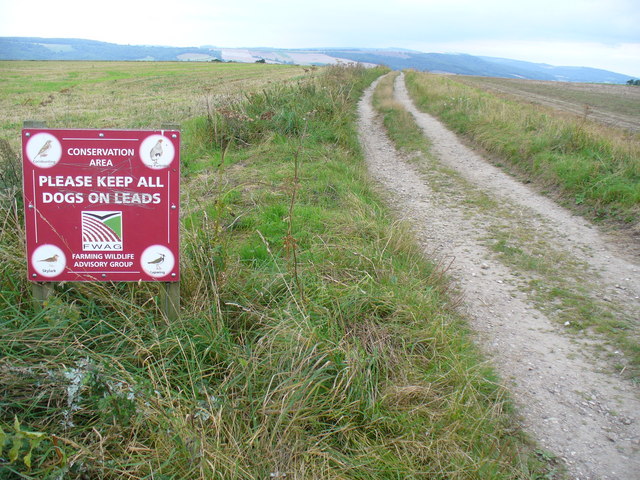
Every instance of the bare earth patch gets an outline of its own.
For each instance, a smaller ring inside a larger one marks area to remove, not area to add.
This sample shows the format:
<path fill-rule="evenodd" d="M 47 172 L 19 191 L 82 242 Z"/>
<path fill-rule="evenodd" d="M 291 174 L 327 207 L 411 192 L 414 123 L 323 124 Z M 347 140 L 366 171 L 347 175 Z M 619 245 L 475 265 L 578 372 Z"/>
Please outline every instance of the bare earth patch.
<path fill-rule="evenodd" d="M 554 320 L 553 305 L 542 306 L 529 287 L 536 278 L 501 261 L 490 245 L 495 232 L 526 231 L 525 237 L 548 246 L 549 256 L 575 266 L 574 286 L 621 317 L 637 322 L 640 312 L 640 263 L 621 242 L 612 243 L 583 219 L 574 216 L 510 177 L 467 148 L 434 118 L 417 110 L 409 98 L 401 74 L 396 81 L 396 98 L 412 114 L 431 142 L 435 163 L 424 166 L 395 150 L 371 104 L 373 86 L 365 94 L 359 106 L 360 136 L 371 174 L 381 185 L 389 202 L 400 217 L 411 224 L 427 255 L 444 264 L 452 263 L 449 272 L 463 294 L 468 315 L 481 345 L 493 362 L 514 398 L 524 427 L 542 447 L 563 459 L 575 479 L 640 479 L 640 388 L 624 378 L 624 371 L 612 371 L 612 361 L 624 365 L 624 356 L 595 335 L 577 335 L 567 331 L 568 327 Z M 481 193 L 499 202 L 500 209 L 469 209 L 470 195 Z M 603 355 L 593 355 L 599 349 Z"/>

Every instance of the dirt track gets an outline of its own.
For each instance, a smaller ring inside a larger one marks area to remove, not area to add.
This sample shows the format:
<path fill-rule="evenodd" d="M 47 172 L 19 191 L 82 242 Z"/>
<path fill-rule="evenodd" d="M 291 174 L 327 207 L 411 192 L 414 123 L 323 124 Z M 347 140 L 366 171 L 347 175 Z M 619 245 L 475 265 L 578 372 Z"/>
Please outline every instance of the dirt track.
<path fill-rule="evenodd" d="M 541 445 L 564 460 L 571 475 L 577 479 L 640 479 L 640 389 L 611 370 L 610 362 L 593 357 L 594 346 L 605 345 L 598 338 L 576 336 L 548 317 L 534 302 L 531 292 L 523 288 L 532 279 L 501 262 L 488 246 L 496 226 L 530 231 L 557 250 L 556 254 L 575 260 L 585 274 L 575 279 L 593 298 L 604 299 L 620 314 L 638 319 L 640 311 L 640 263 L 637 258 L 628 258 L 619 246 L 611 243 L 583 219 L 574 216 L 505 174 L 465 147 L 433 117 L 418 111 L 410 100 L 401 74 L 395 84 L 396 98 L 412 114 L 431 142 L 435 163 L 417 165 L 395 150 L 371 104 L 373 87 L 366 92 L 359 106 L 360 135 L 371 174 L 381 184 L 389 202 L 402 218 L 411 224 L 427 255 L 445 264 L 451 263 L 450 274 L 463 293 L 467 312 L 482 347 L 492 360 L 518 405 L 523 425 Z M 480 192 L 498 200 L 504 208 L 472 215 L 466 205 L 469 194 Z M 449 176 L 442 166 L 458 171 L 457 175 Z M 611 355 L 623 357 L 620 352 L 610 350 Z"/>

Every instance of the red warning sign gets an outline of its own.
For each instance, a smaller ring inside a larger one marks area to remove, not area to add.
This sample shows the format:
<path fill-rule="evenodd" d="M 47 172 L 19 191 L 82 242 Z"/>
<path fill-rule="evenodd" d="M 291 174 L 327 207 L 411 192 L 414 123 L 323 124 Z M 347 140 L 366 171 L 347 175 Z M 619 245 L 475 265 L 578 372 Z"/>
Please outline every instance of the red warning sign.
<path fill-rule="evenodd" d="M 35 281 L 179 281 L 179 218 L 180 134 L 178 130 L 143 131 L 137 130 L 75 130 L 34 128 L 22 130 L 22 141 L 25 217 L 29 279 Z"/>

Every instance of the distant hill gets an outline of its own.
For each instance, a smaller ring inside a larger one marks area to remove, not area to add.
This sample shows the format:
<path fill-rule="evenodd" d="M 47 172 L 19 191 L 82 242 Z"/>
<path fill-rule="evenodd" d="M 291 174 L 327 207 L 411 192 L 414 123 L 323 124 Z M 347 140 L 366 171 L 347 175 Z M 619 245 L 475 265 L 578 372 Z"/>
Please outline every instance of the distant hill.
<path fill-rule="evenodd" d="M 0 37 L 0 60 L 68 60 L 141 61 L 145 60 L 156 61 L 165 61 L 188 60 L 191 55 L 200 56 L 199 60 L 212 60 L 220 57 L 220 52 L 212 49 L 130 45 L 124 45 L 81 39 L 24 37 Z"/>
<path fill-rule="evenodd" d="M 600 69 L 584 67 L 565 67 L 500 58 L 475 56 L 464 54 L 425 53 L 408 51 L 403 51 L 347 49 L 343 50 L 324 50 L 323 53 L 361 62 L 367 62 L 386 65 L 393 69 L 400 69 L 411 68 L 441 73 L 509 78 L 517 78 L 554 81 L 608 83 L 625 83 L 631 76 Z"/>
<path fill-rule="evenodd" d="M 395 70 L 410 68 L 425 71 L 465 75 L 575 82 L 612 83 L 626 83 L 632 76 L 594 68 L 557 66 L 500 58 L 474 56 L 466 54 L 425 53 L 401 49 L 283 49 L 261 48 L 226 48 L 210 46 L 186 47 L 124 45 L 81 39 L 23 37 L 0 37 L 0 60 L 62 60 L 149 61 L 225 61 L 248 62 L 264 61 L 271 63 L 310 65 L 321 65 L 356 62 L 368 65 L 383 64 Z"/>

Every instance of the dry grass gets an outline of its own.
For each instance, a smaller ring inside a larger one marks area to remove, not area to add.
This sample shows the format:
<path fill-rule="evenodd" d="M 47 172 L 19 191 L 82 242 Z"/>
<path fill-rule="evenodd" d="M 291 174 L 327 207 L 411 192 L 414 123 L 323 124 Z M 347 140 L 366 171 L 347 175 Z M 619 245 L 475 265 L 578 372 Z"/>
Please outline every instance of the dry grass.
<path fill-rule="evenodd" d="M 456 77 L 459 81 L 475 87 L 497 92 L 522 100 L 547 106 L 582 117 L 597 121 L 609 126 L 625 128 L 635 132 L 640 132 L 640 88 L 625 85 L 572 83 L 529 80 L 491 78 L 487 77 Z"/>
<path fill-rule="evenodd" d="M 0 96 L 0 137 L 8 139 L 14 149 L 18 147 L 19 131 L 24 120 L 43 120 L 52 128 L 158 128 L 165 123 L 181 123 L 196 116 L 207 115 L 207 106 L 221 101 L 228 102 L 230 97 L 241 97 L 246 93 L 257 91 L 273 83 L 286 83 L 306 74 L 301 67 L 272 65 L 251 65 L 187 62 L 39 62 L 1 61 L 0 66 L 0 88 L 4 94 Z"/>

